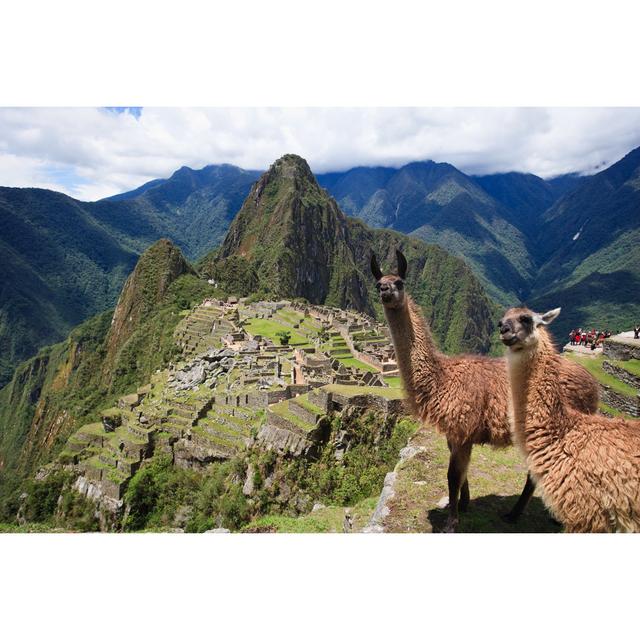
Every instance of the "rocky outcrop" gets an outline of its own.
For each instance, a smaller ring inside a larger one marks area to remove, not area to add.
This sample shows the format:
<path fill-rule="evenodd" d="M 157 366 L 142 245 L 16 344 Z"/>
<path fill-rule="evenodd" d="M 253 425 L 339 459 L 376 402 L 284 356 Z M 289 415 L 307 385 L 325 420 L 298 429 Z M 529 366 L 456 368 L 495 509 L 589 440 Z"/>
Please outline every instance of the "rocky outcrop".
<path fill-rule="evenodd" d="M 390 514 L 389 503 L 395 494 L 394 488 L 398 475 L 398 468 L 404 463 L 420 452 L 424 451 L 424 447 L 417 447 L 408 445 L 401 450 L 398 463 L 393 471 L 386 474 L 383 487 L 374 511 L 367 526 L 361 531 L 364 533 L 385 533 L 385 519 Z"/>

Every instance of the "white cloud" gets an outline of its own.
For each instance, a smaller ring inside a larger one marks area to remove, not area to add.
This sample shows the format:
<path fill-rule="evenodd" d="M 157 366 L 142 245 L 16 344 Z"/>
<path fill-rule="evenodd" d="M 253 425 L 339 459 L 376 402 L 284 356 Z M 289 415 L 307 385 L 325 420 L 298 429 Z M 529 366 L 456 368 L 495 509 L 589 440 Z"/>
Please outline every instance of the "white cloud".
<path fill-rule="evenodd" d="M 640 143 L 640 108 L 322 108 L 315 109 L 273 108 L 145 108 L 138 118 L 133 113 L 87 108 L 0 108 L 0 184 L 8 186 L 34 186 L 57 189 L 80 199 L 95 199 L 137 187 L 147 180 L 167 176 L 184 164 L 195 168 L 225 162 L 251 169 L 264 169 L 283 153 L 294 152 L 306 158 L 315 172 L 342 170 L 359 165 L 400 166 L 410 161 L 430 159 L 451 163 L 467 173 L 482 174 L 509 171 L 525 171 L 548 177 L 570 172 L 591 173 L 615 162 Z"/>

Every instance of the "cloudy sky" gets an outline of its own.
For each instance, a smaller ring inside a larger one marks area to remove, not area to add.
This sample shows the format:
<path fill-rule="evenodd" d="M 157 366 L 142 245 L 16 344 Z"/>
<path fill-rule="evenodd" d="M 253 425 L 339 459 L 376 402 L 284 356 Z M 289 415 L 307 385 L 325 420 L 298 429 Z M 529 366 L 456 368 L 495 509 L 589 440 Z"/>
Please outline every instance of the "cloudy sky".
<path fill-rule="evenodd" d="M 284 153 L 298 153 L 307 159 L 315 172 L 341 170 L 360 165 L 400 166 L 410 161 L 430 159 L 450 163 L 469 174 L 521 171 L 549 177 L 571 172 L 592 173 L 613 163 L 640 144 L 640 108 L 316 108 L 129 108 L 0 108 L 0 186 L 35 186 L 59 190 L 82 200 L 93 200 L 134 188 L 151 179 L 168 176 L 183 164 L 198 169 L 208 164 L 229 163 L 248 169 L 263 169 Z"/>

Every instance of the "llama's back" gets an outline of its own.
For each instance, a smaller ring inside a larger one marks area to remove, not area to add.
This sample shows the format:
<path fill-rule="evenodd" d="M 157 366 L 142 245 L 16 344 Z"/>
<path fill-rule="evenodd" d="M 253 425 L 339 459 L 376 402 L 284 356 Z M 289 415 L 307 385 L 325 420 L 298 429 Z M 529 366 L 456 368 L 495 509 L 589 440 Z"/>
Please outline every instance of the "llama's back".
<path fill-rule="evenodd" d="M 567 531 L 640 531 L 640 421 L 628 421 L 620 419 L 608 419 L 598 415 L 589 416 L 567 409 L 567 424 L 562 437 L 554 439 L 553 444 L 531 453 L 529 458 L 532 474 L 539 480 L 543 493 L 543 498 L 549 507 L 566 526 Z"/>

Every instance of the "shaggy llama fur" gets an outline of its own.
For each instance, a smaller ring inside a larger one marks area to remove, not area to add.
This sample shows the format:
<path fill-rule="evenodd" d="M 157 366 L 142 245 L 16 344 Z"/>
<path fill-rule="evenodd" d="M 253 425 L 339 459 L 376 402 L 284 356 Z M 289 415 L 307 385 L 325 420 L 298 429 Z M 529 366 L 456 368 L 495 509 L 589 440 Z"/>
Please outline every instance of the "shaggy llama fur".
<path fill-rule="evenodd" d="M 543 325 L 551 322 L 559 310 L 541 316 L 523 308 L 509 310 L 502 321 L 502 339 L 508 347 L 508 367 L 513 406 L 513 421 L 514 437 L 526 459 L 529 472 L 542 492 L 544 502 L 557 519 L 561 521 L 568 532 L 640 532 L 640 421 L 581 414 L 568 404 L 555 383 L 561 373 L 562 360 L 556 353 L 551 340 Z"/>

